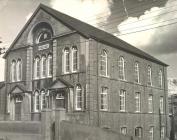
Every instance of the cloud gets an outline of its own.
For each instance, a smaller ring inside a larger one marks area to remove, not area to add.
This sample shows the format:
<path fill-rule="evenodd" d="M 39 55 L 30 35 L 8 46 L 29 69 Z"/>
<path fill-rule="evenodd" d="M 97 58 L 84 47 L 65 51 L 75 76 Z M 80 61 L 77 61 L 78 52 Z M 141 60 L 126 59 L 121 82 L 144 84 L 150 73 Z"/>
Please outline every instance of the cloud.
<path fill-rule="evenodd" d="M 8 0 L 0 0 L 0 10 L 6 6 L 8 2 Z"/>
<path fill-rule="evenodd" d="M 97 26 L 99 22 L 106 22 L 107 18 L 109 17 L 111 13 L 109 8 L 111 1 L 112 0 L 71 0 L 52 0 L 51 4 L 53 8 L 57 10 L 62 12 L 79 19 L 90 24 Z M 106 18 L 99 18 L 100 16 L 104 16 Z"/>
<path fill-rule="evenodd" d="M 176 33 L 177 24 L 174 23 L 177 22 L 177 10 L 175 13 L 175 11 L 177 7 L 177 1 L 173 0 L 171 0 L 166 3 L 165 7 L 162 8 L 154 7 L 149 10 L 145 11 L 145 13 L 141 16 L 139 18 L 135 17 L 130 17 L 117 26 L 119 33 L 116 35 L 126 34 L 119 37 L 124 40 L 137 47 L 142 48 L 151 53 L 160 55 L 163 54 L 176 53 L 177 51 L 177 46 L 176 48 L 177 40 L 176 42 L 177 32 Z M 138 32 L 142 30 L 146 30 L 142 32 Z M 131 32 L 136 32 L 132 34 L 131 33 Z M 172 25 L 167 25 L 170 24 Z M 161 26 L 163 27 L 158 27 Z"/>

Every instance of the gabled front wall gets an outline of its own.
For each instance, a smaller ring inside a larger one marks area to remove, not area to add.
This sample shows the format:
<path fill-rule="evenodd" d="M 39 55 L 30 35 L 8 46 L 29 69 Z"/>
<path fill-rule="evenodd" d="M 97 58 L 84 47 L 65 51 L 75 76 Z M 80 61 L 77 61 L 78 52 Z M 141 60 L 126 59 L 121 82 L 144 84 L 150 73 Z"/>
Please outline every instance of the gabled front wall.
<path fill-rule="evenodd" d="M 149 136 L 149 127 L 154 125 L 154 138 L 158 140 L 160 136 L 159 127 L 159 118 L 161 118 L 161 125 L 166 127 L 166 131 L 167 137 L 169 133 L 168 125 L 168 121 L 167 94 L 167 78 L 166 67 L 158 64 L 154 62 L 149 61 L 144 58 L 140 58 L 136 56 L 112 47 L 103 44 L 93 40 L 94 41 L 90 41 L 89 48 L 89 56 L 90 64 L 88 68 L 87 79 L 88 88 L 87 89 L 87 103 L 89 104 L 90 116 L 90 122 L 95 125 L 103 127 L 113 128 L 119 132 L 121 127 L 127 127 L 127 132 L 129 135 L 133 135 L 136 133 L 134 131 L 135 127 L 139 126 L 143 128 L 143 137 L 148 140 Z M 107 50 L 108 54 L 108 77 L 100 76 L 99 65 L 100 67 L 100 55 L 102 49 Z M 100 99 L 101 87 L 108 87 L 108 111 L 100 111 Z M 118 61 L 120 56 L 123 56 L 125 60 L 125 81 L 119 80 L 118 75 Z M 120 105 L 119 94 L 121 89 L 126 90 L 126 111 L 121 113 L 120 109 Z M 134 65 L 137 60 L 139 62 L 140 70 L 140 84 L 136 84 L 134 81 Z M 135 110 L 135 92 L 141 92 L 141 112 L 136 114 Z M 150 65 L 152 69 L 152 87 L 147 85 L 147 66 Z M 153 95 L 153 105 L 154 113 L 148 113 L 148 97 L 149 93 Z M 161 88 L 158 87 L 158 73 L 161 68 L 163 72 L 163 87 Z M 159 114 L 160 96 L 164 96 L 164 114 L 160 115 Z"/>

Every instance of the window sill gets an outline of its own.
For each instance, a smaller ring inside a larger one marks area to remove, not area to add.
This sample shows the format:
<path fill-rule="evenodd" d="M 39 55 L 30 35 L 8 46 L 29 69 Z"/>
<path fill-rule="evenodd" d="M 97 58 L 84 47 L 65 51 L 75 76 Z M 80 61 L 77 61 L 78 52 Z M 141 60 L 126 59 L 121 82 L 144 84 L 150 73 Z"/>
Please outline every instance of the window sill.
<path fill-rule="evenodd" d="M 101 112 L 108 112 L 108 109 L 100 109 Z"/>
<path fill-rule="evenodd" d="M 66 75 L 77 74 L 81 72 L 77 71 L 76 72 L 72 72 L 62 73 L 62 75 Z"/>
<path fill-rule="evenodd" d="M 111 77 L 109 75 L 105 76 L 106 75 L 100 75 L 100 77 L 109 78 Z"/>

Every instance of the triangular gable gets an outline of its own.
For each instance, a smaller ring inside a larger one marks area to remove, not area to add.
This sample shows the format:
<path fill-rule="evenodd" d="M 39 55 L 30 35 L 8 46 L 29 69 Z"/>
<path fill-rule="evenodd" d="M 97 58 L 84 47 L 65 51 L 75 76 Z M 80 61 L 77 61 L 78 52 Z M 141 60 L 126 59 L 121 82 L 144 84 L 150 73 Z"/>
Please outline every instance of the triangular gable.
<path fill-rule="evenodd" d="M 24 88 L 18 85 L 14 86 L 16 87 L 13 87 L 9 93 L 10 94 L 16 94 L 25 93 L 26 91 Z"/>
<path fill-rule="evenodd" d="M 56 80 L 55 80 L 49 89 L 62 89 L 66 88 L 73 87 L 70 83 L 67 82 L 62 79 L 58 79 Z"/>
<path fill-rule="evenodd" d="M 65 25 L 49 13 L 47 12 L 43 9 L 41 3 L 38 8 L 37 8 L 33 14 L 24 26 L 15 39 L 12 43 L 9 48 L 4 55 L 3 58 L 7 58 L 6 57 L 10 51 L 14 49 L 14 47 L 17 48 L 26 48 L 31 46 L 32 45 L 31 42 L 33 41 L 28 41 L 34 39 L 32 38 L 27 38 L 29 37 L 28 35 L 32 33 L 30 32 L 38 23 L 42 22 L 46 22 L 50 24 L 52 27 L 52 23 L 55 22 L 55 26 L 54 24 L 53 29 L 54 33 L 57 31 L 54 35 L 54 37 L 60 35 L 67 33 L 73 32 L 73 29 L 70 28 Z M 48 18 L 51 17 L 51 20 Z M 19 45 L 16 45 L 17 44 Z"/>

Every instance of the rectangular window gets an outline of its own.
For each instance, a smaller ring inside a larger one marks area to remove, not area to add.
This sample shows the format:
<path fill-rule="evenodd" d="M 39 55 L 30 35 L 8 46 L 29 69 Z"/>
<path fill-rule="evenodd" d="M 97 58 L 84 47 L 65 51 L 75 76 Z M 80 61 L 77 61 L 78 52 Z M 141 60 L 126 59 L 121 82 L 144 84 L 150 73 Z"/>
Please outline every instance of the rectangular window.
<path fill-rule="evenodd" d="M 135 130 L 135 137 L 137 137 L 141 138 L 142 136 L 142 128 L 140 127 L 136 127 Z"/>
<path fill-rule="evenodd" d="M 121 127 L 121 131 L 120 129 L 121 133 L 121 134 L 126 135 L 127 133 L 127 127 Z"/>
<path fill-rule="evenodd" d="M 163 140 L 165 137 L 165 127 L 163 125 L 161 128 L 161 133 L 159 134 L 161 134 L 160 138 Z"/>
<path fill-rule="evenodd" d="M 124 112 L 126 108 L 126 91 L 124 90 L 120 90 L 120 111 Z"/>
<path fill-rule="evenodd" d="M 149 130 L 149 140 L 153 140 L 154 138 L 154 127 L 151 126 Z"/>
<path fill-rule="evenodd" d="M 100 103 L 101 101 L 100 109 L 106 111 L 108 110 L 108 94 L 107 96 L 108 92 L 107 94 L 108 88 L 106 87 L 102 87 L 102 90 L 100 96 Z"/>
<path fill-rule="evenodd" d="M 153 96 L 151 95 L 149 95 L 148 100 L 148 111 L 149 113 L 153 113 Z"/>
<path fill-rule="evenodd" d="M 140 112 L 141 106 L 141 96 L 139 92 L 136 92 L 135 95 L 135 102 L 136 108 L 136 112 Z"/>
<path fill-rule="evenodd" d="M 160 112 L 161 114 L 164 113 L 164 99 L 161 95 L 160 100 Z"/>

